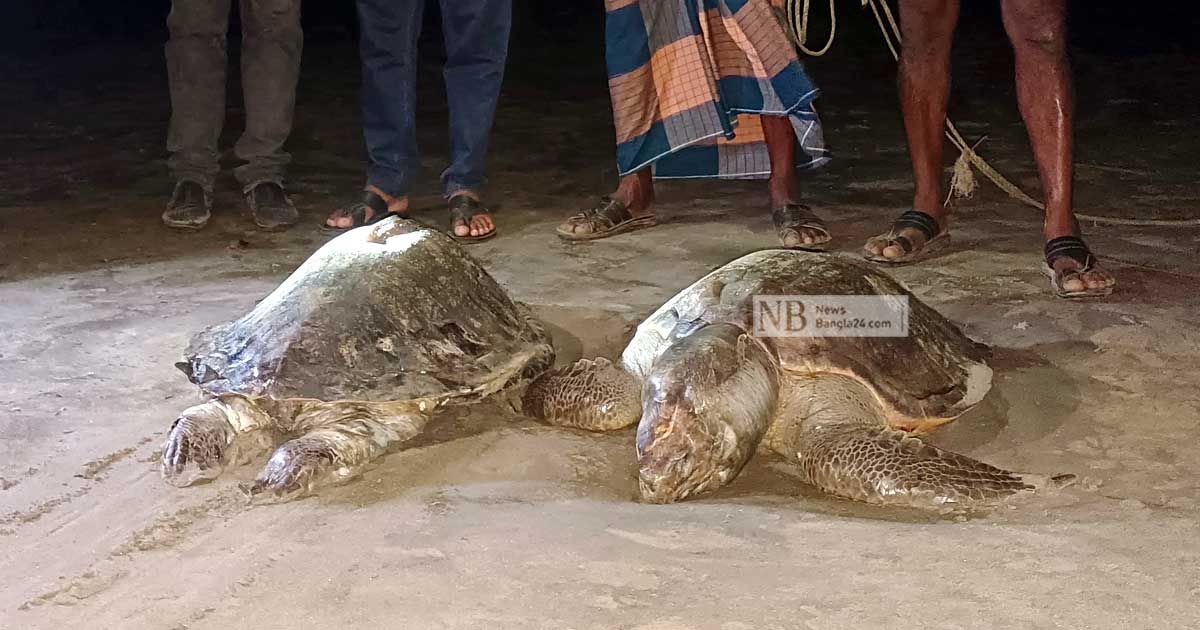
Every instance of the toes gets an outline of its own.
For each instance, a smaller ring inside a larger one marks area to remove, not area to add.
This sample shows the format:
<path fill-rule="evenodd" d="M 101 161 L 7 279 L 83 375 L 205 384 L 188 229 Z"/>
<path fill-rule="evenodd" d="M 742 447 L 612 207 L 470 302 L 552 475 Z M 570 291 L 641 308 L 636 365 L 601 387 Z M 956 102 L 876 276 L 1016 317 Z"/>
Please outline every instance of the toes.
<path fill-rule="evenodd" d="M 480 215 L 472 218 L 470 234 L 473 236 L 481 236 L 489 233 L 495 227 L 490 217 L 486 215 Z"/>
<path fill-rule="evenodd" d="M 883 256 L 890 259 L 895 259 L 904 255 L 904 249 L 896 244 L 890 244 L 880 249 L 879 253 Z"/>
<path fill-rule="evenodd" d="M 1115 278 L 1105 271 L 1097 268 L 1085 273 L 1080 276 L 1089 289 L 1099 289 L 1111 287 L 1116 283 Z"/>
<path fill-rule="evenodd" d="M 814 229 L 806 229 L 801 231 L 805 245 L 815 245 L 827 242 L 831 240 L 829 235 L 822 231 Z"/>
<path fill-rule="evenodd" d="M 1087 271 L 1081 271 L 1080 265 L 1075 261 L 1069 259 L 1061 258 L 1054 263 L 1055 272 L 1059 275 L 1062 289 L 1069 292 L 1094 291 L 1113 287 L 1116 283 L 1116 279 L 1104 269 L 1094 268 Z"/>
<path fill-rule="evenodd" d="M 1079 274 L 1070 273 L 1064 276 L 1061 282 L 1061 285 L 1064 290 L 1071 292 L 1087 290 L 1088 286 Z"/>
<path fill-rule="evenodd" d="M 471 230 L 469 226 L 464 222 L 460 220 L 456 220 L 454 224 L 453 228 L 455 235 L 460 236 L 467 236 L 471 234 Z"/>
<path fill-rule="evenodd" d="M 819 245 L 830 240 L 827 235 L 818 230 L 806 228 L 798 229 L 785 229 L 780 236 L 781 243 L 786 247 Z"/>
<path fill-rule="evenodd" d="M 885 251 L 888 247 L 890 241 L 883 237 L 874 237 L 867 241 L 863 248 L 865 251 L 874 256 L 886 256 Z"/>

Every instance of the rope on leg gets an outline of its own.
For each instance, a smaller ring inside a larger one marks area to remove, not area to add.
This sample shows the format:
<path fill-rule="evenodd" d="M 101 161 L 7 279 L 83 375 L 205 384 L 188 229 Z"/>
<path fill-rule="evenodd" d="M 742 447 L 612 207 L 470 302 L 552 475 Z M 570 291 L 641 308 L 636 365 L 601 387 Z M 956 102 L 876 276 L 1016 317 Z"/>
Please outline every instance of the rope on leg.
<path fill-rule="evenodd" d="M 975 168 L 1009 196 L 1044 212 L 1044 204 L 1031 197 L 994 168 L 974 150 L 982 139 L 974 145 L 969 145 L 948 116 L 945 121 L 945 135 L 960 152 L 954 166 L 954 173 L 945 205 L 953 198 L 970 197 L 978 187 L 971 168 Z M 836 14 L 834 0 L 830 0 L 830 34 L 827 42 L 819 51 L 813 51 L 807 47 L 808 27 L 811 0 L 786 0 L 785 9 L 780 16 L 790 37 L 800 50 L 810 56 L 823 56 L 832 46 L 836 33 Z M 900 29 L 887 0 L 861 0 L 862 7 L 870 9 L 892 56 L 898 63 L 901 40 Z M 1076 213 L 1077 218 L 1099 225 L 1200 227 L 1200 219 L 1133 219 Z"/>

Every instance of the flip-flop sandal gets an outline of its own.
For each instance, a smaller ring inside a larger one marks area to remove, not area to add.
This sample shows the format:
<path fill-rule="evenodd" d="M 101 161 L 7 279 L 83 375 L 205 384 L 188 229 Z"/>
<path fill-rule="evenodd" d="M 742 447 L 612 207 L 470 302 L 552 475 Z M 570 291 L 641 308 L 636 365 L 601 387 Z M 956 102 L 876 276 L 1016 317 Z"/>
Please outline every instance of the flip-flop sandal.
<path fill-rule="evenodd" d="M 492 215 L 494 213 L 472 197 L 465 195 L 459 195 L 452 198 L 449 203 L 449 211 L 451 217 L 449 235 L 456 240 L 461 242 L 474 243 L 484 241 L 494 237 L 498 233 L 495 228 L 484 234 L 475 236 L 469 235 L 461 236 L 455 233 L 455 226 L 460 221 L 467 226 L 471 226 L 471 219 L 482 214 Z"/>
<path fill-rule="evenodd" d="M 1052 289 L 1057 297 L 1068 299 L 1081 299 L 1105 297 L 1113 293 L 1113 286 L 1086 289 L 1077 291 L 1066 290 L 1063 285 L 1066 278 L 1095 270 L 1097 260 L 1082 239 L 1076 236 L 1069 235 L 1052 239 L 1046 243 L 1044 250 L 1045 263 L 1044 268 L 1050 279 Z M 1060 273 L 1054 270 L 1054 262 L 1065 256 L 1079 263 L 1080 267 Z"/>
<path fill-rule="evenodd" d="M 921 211 L 909 210 L 900 215 L 893 223 L 888 233 L 870 238 L 867 244 L 883 242 L 885 247 L 895 244 L 903 250 L 903 254 L 895 258 L 889 258 L 881 254 L 875 254 L 864 247 L 863 257 L 869 261 L 891 265 L 901 265 L 914 263 L 928 258 L 948 245 L 950 240 L 949 232 L 940 228 L 936 220 L 930 215 Z M 917 229 L 925 238 L 925 243 L 915 247 L 910 239 L 900 234 L 906 228 Z"/>
<path fill-rule="evenodd" d="M 821 219 L 807 205 L 792 203 L 788 203 L 782 207 L 773 209 L 771 215 L 781 246 L 788 249 L 797 249 L 806 251 L 823 252 L 829 248 L 832 239 L 831 234 Z M 800 233 L 802 229 L 816 231 L 824 236 L 825 240 L 812 243 L 803 243 Z M 800 242 L 792 245 L 785 245 L 788 235 L 792 235 Z"/>
<path fill-rule="evenodd" d="M 657 218 L 653 215 L 633 216 L 624 202 L 608 197 L 602 197 L 598 206 L 581 212 L 568 218 L 556 230 L 559 237 L 569 241 L 582 241 L 602 239 L 622 233 L 651 227 L 657 224 Z M 591 228 L 588 232 L 577 233 L 568 229 L 585 224 Z"/>
<path fill-rule="evenodd" d="M 336 210 L 330 216 L 337 214 L 348 217 L 352 220 L 352 225 L 345 227 L 338 227 L 332 226 L 327 223 L 322 223 L 321 228 L 324 232 L 339 233 L 360 227 L 374 224 L 392 216 L 403 216 L 402 213 L 388 211 L 388 202 L 375 192 L 367 191 L 362 201 L 353 204 Z M 372 213 L 370 217 L 367 216 L 368 212 Z"/>

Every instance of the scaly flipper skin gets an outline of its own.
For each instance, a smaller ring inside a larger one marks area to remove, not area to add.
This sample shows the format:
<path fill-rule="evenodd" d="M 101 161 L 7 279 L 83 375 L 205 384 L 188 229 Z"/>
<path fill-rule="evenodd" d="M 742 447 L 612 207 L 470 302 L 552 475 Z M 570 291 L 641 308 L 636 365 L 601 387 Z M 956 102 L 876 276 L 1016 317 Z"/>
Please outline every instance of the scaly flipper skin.
<path fill-rule="evenodd" d="M 891 429 L 854 426 L 806 432 L 798 447 L 798 461 L 808 482 L 832 494 L 869 503 L 942 508 L 964 507 L 991 502 L 1021 491 L 1035 489 L 1019 476 L 968 457 L 932 446 L 909 434 Z"/>
<path fill-rule="evenodd" d="M 580 360 L 570 366 L 547 372 L 530 384 L 522 398 L 522 406 L 525 414 L 553 425 L 570 427 L 592 431 L 608 431 L 623 428 L 636 422 L 641 414 L 640 385 L 636 379 L 622 370 L 606 358 Z"/>
<path fill-rule="evenodd" d="M 250 489 L 251 494 L 267 499 L 288 499 L 308 494 L 320 486 L 343 482 L 357 476 L 369 462 L 386 452 L 390 446 L 410 439 L 423 431 L 436 402 L 422 399 L 380 403 L 301 401 L 286 401 L 278 404 L 287 410 L 279 414 L 290 418 L 288 431 L 301 434 L 297 438 L 287 441 L 276 449 Z"/>
<path fill-rule="evenodd" d="M 826 374 L 792 376 L 793 391 L 766 441 L 771 448 L 798 463 L 807 482 L 831 494 L 868 503 L 926 508 L 963 508 L 991 502 L 1021 491 L 1035 489 L 1019 475 L 928 444 L 910 434 L 889 428 L 871 390 L 852 376 Z"/>
<path fill-rule="evenodd" d="M 275 419 L 250 398 L 235 394 L 226 394 L 187 409 L 173 422 L 163 449 L 160 462 L 160 474 L 170 484 L 181 487 L 218 477 L 228 466 L 241 464 L 270 447 L 268 431 L 276 426 Z"/>

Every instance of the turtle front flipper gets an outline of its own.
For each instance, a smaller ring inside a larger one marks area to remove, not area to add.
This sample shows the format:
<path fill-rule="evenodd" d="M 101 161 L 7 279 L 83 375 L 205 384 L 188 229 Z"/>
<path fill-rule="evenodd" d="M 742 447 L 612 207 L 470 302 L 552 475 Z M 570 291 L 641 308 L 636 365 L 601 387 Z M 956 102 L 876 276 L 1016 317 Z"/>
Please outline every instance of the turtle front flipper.
<path fill-rule="evenodd" d="M 273 416 L 253 399 L 237 394 L 223 394 L 209 401 L 186 409 L 173 422 L 162 450 L 160 461 L 160 473 L 169 484 L 182 487 L 217 477 L 229 466 L 243 464 L 270 447 L 270 431 L 276 424 Z"/>
<path fill-rule="evenodd" d="M 604 358 L 579 360 L 570 366 L 549 371 L 530 383 L 522 397 L 522 406 L 525 414 L 553 425 L 570 427 L 592 431 L 607 431 L 623 428 L 636 422 L 641 415 L 640 384 L 635 378 Z"/>
<path fill-rule="evenodd" d="M 250 489 L 251 495 L 261 500 L 286 500 L 310 493 L 316 488 L 349 480 L 361 473 L 370 462 L 386 452 L 390 446 L 413 438 L 422 431 L 437 404 L 434 400 L 421 399 L 390 402 L 325 402 L 313 400 L 287 401 L 281 404 L 291 407 L 285 415 L 290 418 L 288 429 L 301 435 L 280 445 L 274 452 Z"/>
<path fill-rule="evenodd" d="M 907 433 L 883 427 L 843 427 L 807 432 L 795 452 L 787 454 L 797 459 L 808 482 L 831 494 L 871 503 L 920 507 L 950 508 L 985 503 L 1025 490 L 1034 490 L 1019 475 L 931 445 Z"/>
<path fill-rule="evenodd" d="M 805 481 L 828 493 L 868 503 L 944 509 L 984 504 L 1021 491 L 1035 489 L 1022 476 L 929 444 L 911 434 L 889 428 L 872 390 L 854 378 L 836 373 L 793 377 L 794 390 L 766 441 L 771 448 L 798 463 Z"/>

